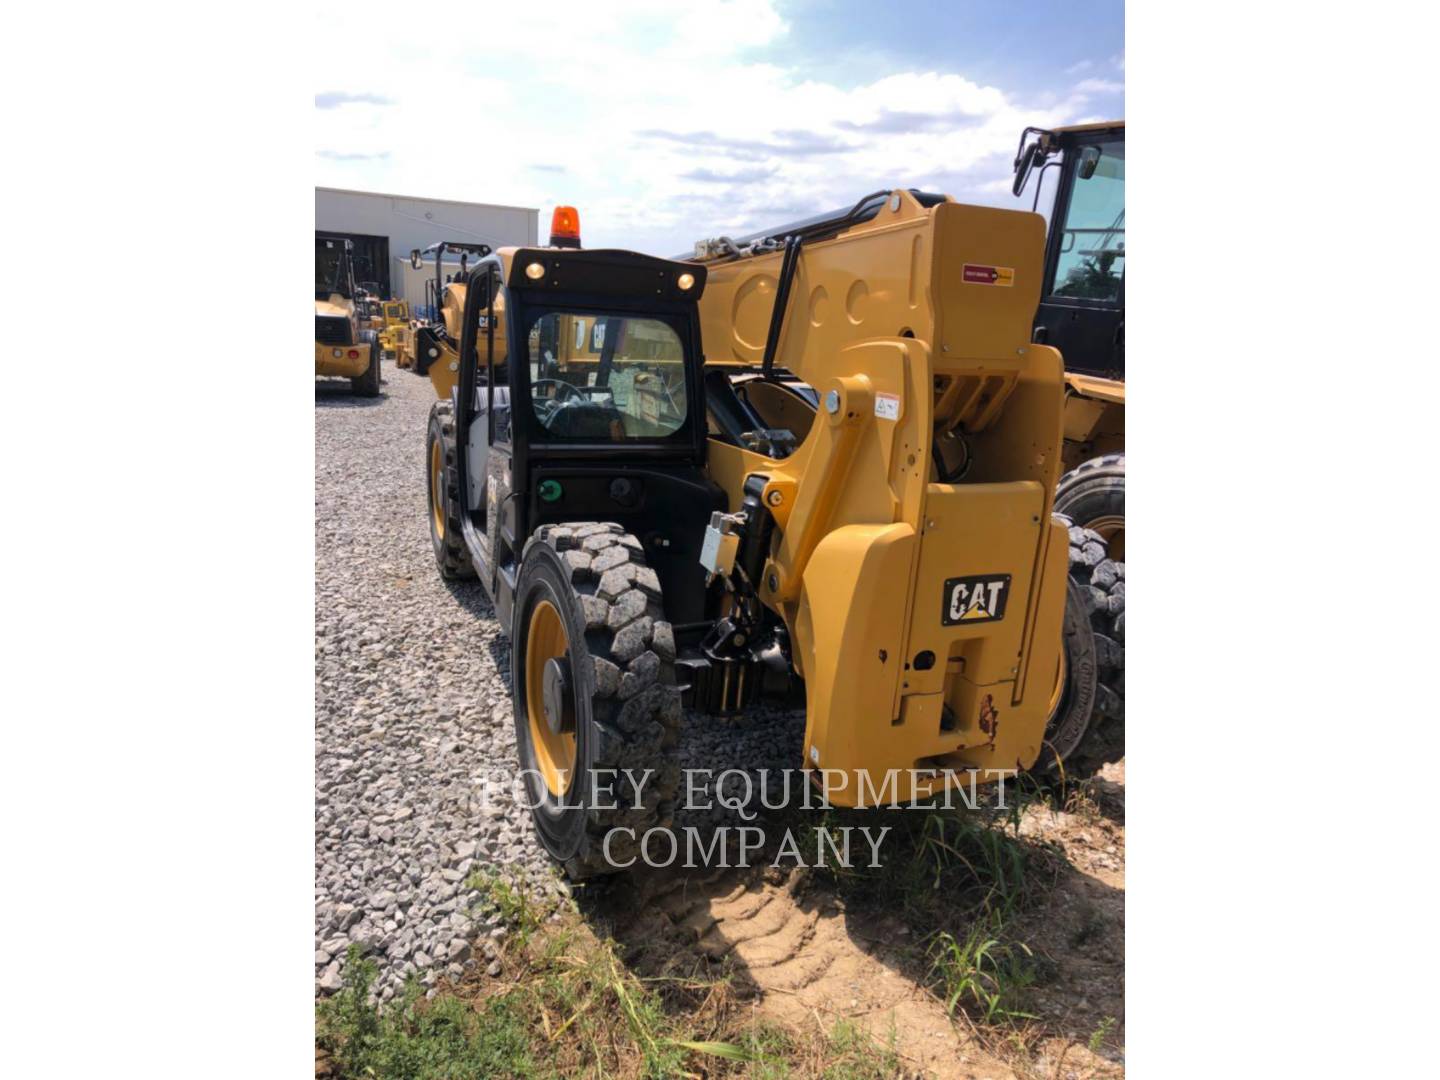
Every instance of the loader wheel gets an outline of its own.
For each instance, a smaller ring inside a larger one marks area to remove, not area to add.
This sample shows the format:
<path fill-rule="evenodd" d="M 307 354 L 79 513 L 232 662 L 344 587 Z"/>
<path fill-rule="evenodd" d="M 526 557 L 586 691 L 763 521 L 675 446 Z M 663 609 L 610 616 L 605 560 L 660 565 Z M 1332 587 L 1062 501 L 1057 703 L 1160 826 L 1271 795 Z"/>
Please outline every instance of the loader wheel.
<path fill-rule="evenodd" d="M 517 746 L 532 814 L 541 843 L 573 881 L 613 873 L 642 858 L 641 847 L 648 831 L 670 827 L 681 771 L 667 753 L 677 742 L 682 710 L 673 672 L 674 642 L 671 626 L 665 619 L 658 577 L 646 564 L 639 541 L 611 522 L 542 526 L 525 546 L 516 588 L 511 639 L 511 673 Z M 651 854 L 662 861 L 670 854 L 670 838 L 649 843 Z"/>
<path fill-rule="evenodd" d="M 1038 767 L 1071 776 L 1086 776 L 1124 756 L 1124 563 L 1110 559 L 1103 538 L 1095 531 L 1072 525 L 1064 515 L 1057 515 L 1069 528 L 1069 576 L 1064 624 L 1064 651 Z"/>
<path fill-rule="evenodd" d="M 1037 769 L 1059 772 L 1059 762 L 1065 762 L 1067 771 L 1072 754 L 1083 740 L 1093 717 L 1098 685 L 1094 634 L 1087 616 L 1087 599 L 1083 587 L 1073 575 L 1067 578 L 1067 594 L 1063 622 L 1063 645 L 1060 658 L 1060 666 L 1050 704 L 1049 717 Z"/>
<path fill-rule="evenodd" d="M 428 424 L 426 452 L 430 529 L 436 562 L 443 579 L 471 579 L 477 576 L 463 537 L 459 515 L 460 503 L 456 462 L 456 439 L 452 403 L 448 400 L 436 402 L 432 407 Z"/>
<path fill-rule="evenodd" d="M 366 397 L 374 397 L 380 394 L 381 377 L 380 350 L 374 331 L 363 331 L 362 338 L 370 347 L 370 362 L 364 374 L 351 379 L 353 391 L 358 395 Z"/>
<path fill-rule="evenodd" d="M 1122 562 L 1125 557 L 1125 454 L 1119 453 L 1105 455 L 1085 461 L 1062 477 L 1057 487 L 1054 505 L 1055 512 L 1066 516 L 1077 526 L 1095 531 L 1107 542 L 1110 558 Z"/>

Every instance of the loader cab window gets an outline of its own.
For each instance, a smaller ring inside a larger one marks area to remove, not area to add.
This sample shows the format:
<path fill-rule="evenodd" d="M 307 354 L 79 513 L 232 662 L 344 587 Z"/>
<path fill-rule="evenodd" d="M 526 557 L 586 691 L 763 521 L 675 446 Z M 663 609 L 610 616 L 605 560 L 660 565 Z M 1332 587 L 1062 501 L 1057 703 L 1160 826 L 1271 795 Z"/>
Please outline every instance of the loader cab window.
<path fill-rule="evenodd" d="M 1050 294 L 1056 297 L 1114 303 L 1120 301 L 1123 289 L 1125 255 L 1124 138 L 1112 138 L 1079 145 L 1065 152 L 1074 159 L 1066 164 L 1072 172 L 1069 201 L 1060 224 L 1059 247 Z"/>
<path fill-rule="evenodd" d="M 677 330 L 661 319 L 580 311 L 549 311 L 530 321 L 526 339 L 533 415 L 549 438 L 622 443 L 667 438 L 683 428 L 688 414 L 685 347 Z"/>
<path fill-rule="evenodd" d="M 315 292 L 317 299 L 325 299 L 334 293 L 346 298 L 352 297 L 355 291 L 350 271 L 350 261 L 346 257 L 342 241 L 316 238 L 316 269 Z"/>

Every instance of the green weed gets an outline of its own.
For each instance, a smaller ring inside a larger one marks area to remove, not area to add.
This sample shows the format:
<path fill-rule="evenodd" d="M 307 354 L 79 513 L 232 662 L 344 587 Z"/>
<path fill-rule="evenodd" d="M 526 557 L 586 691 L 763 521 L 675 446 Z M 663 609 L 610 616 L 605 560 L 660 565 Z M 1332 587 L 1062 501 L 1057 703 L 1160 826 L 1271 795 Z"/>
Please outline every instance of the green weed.
<path fill-rule="evenodd" d="M 1002 920 L 993 917 L 975 923 L 964 936 L 958 938 L 947 931 L 937 934 L 931 944 L 931 973 L 944 997 L 947 1009 L 953 1014 L 959 1008 L 968 1006 L 982 1023 L 992 1024 L 999 1020 L 1035 1019 L 1033 1015 L 1021 1010 L 1025 993 L 1034 982 L 1035 972 L 1029 948 L 1022 943 L 1007 943 L 997 932 Z"/>
<path fill-rule="evenodd" d="M 524 1017 L 516 1002 L 505 996 L 492 999 L 480 1010 L 456 998 L 442 996 L 425 1003 L 416 984 L 387 1008 L 378 1011 L 366 1002 L 377 971 L 373 961 L 361 958 L 353 945 L 347 958 L 345 984 L 340 992 L 317 1006 L 317 1042 L 331 1053 L 334 1067 L 341 1077 L 407 1077 L 416 1080 L 443 1080 L 456 1076 L 527 1077 L 535 1074 Z"/>
<path fill-rule="evenodd" d="M 1107 1015 L 1088 1039 L 1088 1049 L 1093 1053 L 1098 1053 L 1105 1041 L 1110 1035 L 1117 1023 L 1117 1018 Z"/>

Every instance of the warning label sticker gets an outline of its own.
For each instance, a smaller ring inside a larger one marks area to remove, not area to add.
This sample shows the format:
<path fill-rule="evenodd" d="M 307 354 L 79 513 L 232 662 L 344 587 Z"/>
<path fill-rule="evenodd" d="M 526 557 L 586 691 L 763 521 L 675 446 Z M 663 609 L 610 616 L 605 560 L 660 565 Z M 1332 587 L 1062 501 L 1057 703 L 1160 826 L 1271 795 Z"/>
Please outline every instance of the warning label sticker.
<path fill-rule="evenodd" d="M 900 413 L 900 400 L 898 395 L 882 392 L 876 394 L 874 411 L 876 416 L 890 420 L 898 420 Z"/>
<path fill-rule="evenodd" d="M 964 264 L 962 270 L 962 279 L 965 283 L 1009 287 L 1014 286 L 1014 268 L 975 264 Z"/>

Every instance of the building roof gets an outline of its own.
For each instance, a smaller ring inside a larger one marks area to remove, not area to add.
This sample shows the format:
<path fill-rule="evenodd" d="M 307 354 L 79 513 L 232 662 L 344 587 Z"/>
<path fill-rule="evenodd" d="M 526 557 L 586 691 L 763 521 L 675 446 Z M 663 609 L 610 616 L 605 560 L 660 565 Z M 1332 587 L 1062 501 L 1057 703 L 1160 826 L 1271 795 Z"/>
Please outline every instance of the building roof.
<path fill-rule="evenodd" d="M 424 196 L 335 188 L 316 185 L 315 190 L 350 195 L 357 195 L 384 198 L 402 199 L 410 201 L 507 210 L 517 210 L 539 215 L 538 208 L 504 204 L 498 204 L 428 197 Z"/>

